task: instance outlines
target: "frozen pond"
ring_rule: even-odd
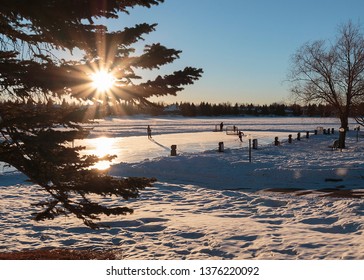
[[[210,150],[218,150],[218,142],[223,142],[225,149],[247,148],[249,138],[258,140],[258,145],[269,145],[273,143],[275,137],[282,141],[286,141],[290,133],[295,139],[299,131],[304,138],[306,130],[311,132],[318,127],[339,129],[340,124],[337,118],[310,118],[288,117],[227,117],[215,118],[199,117],[193,118],[177,117],[142,117],[109,118],[100,120],[92,126],[93,128],[90,138],[80,141],[76,141],[74,145],[81,145],[86,146],[85,154],[94,154],[100,157],[108,154],[117,156],[112,163],[126,162],[130,163],[160,157],[170,156],[171,145],[177,145],[177,153],[198,153]],[[229,135],[225,133],[226,128],[230,128],[234,126],[245,133],[242,144],[237,135]],[[151,125],[153,138],[149,140],[146,134],[146,126]],[[96,167],[103,169],[110,167],[108,163],[102,162]],[[0,163],[0,174],[10,170]],[[215,128],[219,130],[221,121],[224,125],[224,131],[213,132]],[[354,119],[350,123],[351,128],[356,125]]]
[[[219,142],[223,142],[226,149],[248,148],[249,139],[258,139],[258,146],[271,145],[276,137],[281,141],[287,141],[289,133],[294,139],[300,131],[302,137],[306,137],[306,130],[312,132],[318,127],[339,129],[339,119],[331,118],[279,118],[275,117],[267,118],[191,118],[173,117],[157,118],[139,117],[137,118],[112,118],[101,120],[94,127],[90,138],[76,143],[87,147],[84,153],[102,156],[107,154],[116,155],[112,163],[126,162],[131,163],[153,158],[169,156],[171,151],[171,145],[177,145],[177,154],[198,153],[211,150],[218,150]],[[226,130],[234,127],[244,132],[243,142],[240,141],[237,135],[227,135]],[[147,124],[151,126],[153,138],[149,140],[146,133]],[[98,167],[102,169],[108,167],[108,163],[101,163]],[[223,131],[213,132],[219,130],[221,121],[224,125]],[[354,127],[354,121],[350,124]]]
[[[243,136],[243,142],[240,141],[237,135],[228,135],[224,132],[200,132],[163,134],[155,135],[152,139],[148,139],[147,136],[116,137],[112,138],[105,137],[93,138],[74,143],[86,146],[85,154],[94,154],[98,156],[103,156],[107,154],[118,156],[113,161],[113,163],[126,162],[131,163],[153,158],[169,156],[171,152],[171,145],[177,145],[177,154],[190,153],[200,153],[205,151],[214,150],[218,151],[219,142],[224,142],[224,149],[229,149],[248,148],[249,139],[258,139],[258,145],[268,145],[273,143],[275,136],[282,140],[288,137],[288,132],[251,131]],[[98,167],[107,167],[107,165],[102,164]]]
[[[219,117],[210,118],[204,117],[189,118],[174,116],[176,117],[138,117],[116,118],[108,118],[103,120],[99,120],[93,127],[92,137],[99,137],[103,136],[112,137],[145,136],[147,125],[151,125],[153,135],[177,133],[204,132],[212,132],[222,121],[225,127],[234,125],[245,133],[252,131],[271,131],[286,132],[313,131],[317,126],[321,126],[325,128],[333,128],[338,129],[340,125],[339,119],[335,118],[311,118],[289,117]],[[355,122],[353,119],[350,123],[351,128],[355,125]]]

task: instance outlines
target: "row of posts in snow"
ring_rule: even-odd
[[[321,134],[328,134],[326,135],[334,134],[335,132],[334,128],[330,128],[332,129],[318,129],[314,130],[314,134],[316,135]],[[277,137],[275,137],[274,141],[274,145],[277,146],[280,144],[279,138]],[[292,138],[292,134],[289,134],[288,137],[288,143],[292,143],[293,139]],[[300,141],[302,136],[301,137],[301,132],[298,132],[297,135],[296,140]],[[306,131],[306,137],[308,140],[310,133],[309,131]]]
[[[322,127],[318,127],[315,131],[314,129],[314,135],[322,134],[331,135],[329,134],[334,134],[335,132],[334,128],[328,129],[323,129]],[[249,160],[251,163],[251,149],[258,149],[258,139],[250,139],[249,137]],[[171,156],[176,156],[177,154],[177,145],[172,145],[171,148]],[[219,142],[218,145],[218,151],[220,152],[224,152],[224,142]],[[277,146],[281,144],[278,137],[275,137],[274,142],[273,142],[275,146]],[[288,134],[288,143],[292,143],[293,139],[293,138],[292,134]],[[300,131],[297,134],[296,140],[300,141],[302,136]],[[306,136],[305,136],[308,140],[310,133],[311,132],[307,131],[306,130]]]

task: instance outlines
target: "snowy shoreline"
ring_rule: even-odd
[[[198,152],[182,152],[175,158],[164,153],[135,162],[131,161],[113,165],[109,173],[118,176],[138,176],[155,177],[159,180],[153,187],[142,191],[139,199],[126,202],[112,198],[102,199],[105,204],[126,204],[134,209],[134,214],[123,217],[103,217],[103,222],[111,227],[97,231],[86,228],[80,221],[72,217],[61,217],[54,220],[38,223],[31,220],[31,213],[35,211],[31,204],[43,197],[36,186],[24,183],[25,178],[14,172],[0,173],[1,215],[0,252],[43,248],[100,249],[112,249],[122,259],[364,259],[364,199],[360,196],[364,188],[364,139],[357,141],[355,132],[350,130],[346,150],[333,150],[328,147],[339,135],[313,135],[308,139],[296,140],[291,144],[285,143],[277,147],[271,144],[259,146],[258,150],[252,150],[252,164],[248,159],[248,149],[244,138],[244,145],[231,148],[228,142],[224,153],[218,153],[216,148]],[[347,197],[331,197],[333,190],[357,193],[359,198]],[[141,137],[140,143],[151,144],[146,137]],[[155,139],[168,146],[164,139],[156,135]],[[281,192],[265,191],[273,188]],[[280,129],[279,125],[274,122],[273,127]],[[100,124],[99,133],[103,129]]]

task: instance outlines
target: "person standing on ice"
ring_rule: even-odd
[[[223,125],[224,125],[222,121],[220,124],[220,131],[224,130],[223,129]]]
[[[152,138],[151,133],[151,129],[149,124],[147,127],[147,131],[148,139]]]
[[[239,131],[238,136],[241,142],[243,142],[242,138],[243,134],[242,131]]]

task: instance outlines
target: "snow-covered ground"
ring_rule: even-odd
[[[110,170],[111,174],[118,176],[138,176],[155,177],[159,180],[154,186],[142,192],[139,199],[127,202],[105,197],[105,204],[127,204],[135,210],[134,214],[124,217],[105,217],[104,221],[111,228],[95,231],[84,227],[81,222],[72,217],[64,217],[51,221],[37,223],[31,220],[32,202],[39,200],[43,194],[36,186],[24,183],[25,178],[15,171],[7,169],[0,170],[0,228],[0,251],[7,251],[51,247],[114,249],[125,259],[364,259],[364,150],[364,138],[357,140],[355,131],[348,132],[347,149],[341,151],[328,148],[337,137],[339,125],[337,119],[285,118],[129,118],[102,120],[95,128],[91,139],[85,141],[89,152],[101,155],[106,153],[117,154],[118,158]],[[237,136],[212,131],[222,120],[226,126],[235,125],[246,133],[241,144]],[[335,135],[311,135],[318,126],[336,129]],[[259,148],[252,151],[252,162],[249,162],[248,136],[258,140]],[[297,132],[302,132],[302,141],[286,142],[289,133],[296,139]],[[145,129],[148,124],[152,126],[153,140],[148,140]],[[177,145],[178,157],[169,156],[171,145]],[[218,142],[224,142],[225,152],[218,153]],[[271,144],[277,135],[282,143],[279,147]],[[305,138],[305,131],[311,131],[310,138]]]

